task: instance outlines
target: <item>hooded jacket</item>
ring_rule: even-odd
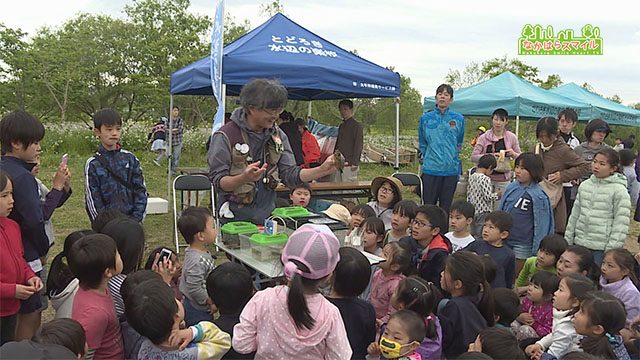
[[[75,277],[62,291],[54,295],[50,295],[50,300],[55,311],[55,318],[71,318],[72,312],[73,303],[75,295],[79,287],[79,280]]]
[[[627,276],[621,280],[609,284],[601,275],[599,283],[603,291],[613,295],[623,303],[627,312],[626,321],[627,325],[630,325],[636,317],[640,316],[640,292],[631,279]]]
[[[306,300],[311,316],[316,322],[311,329],[302,328],[298,329],[288,311],[287,304],[288,286],[282,285],[257,292],[247,304],[240,315],[240,322],[234,328],[232,341],[233,347],[238,353],[248,353],[256,351],[255,359],[328,359],[350,359],[352,352],[342,318],[338,309],[320,294],[305,295]]]
[[[630,197],[627,191],[625,176],[617,172],[607,177],[601,179],[593,175],[581,184],[566,228],[565,238],[570,245],[576,244],[584,246],[592,250],[607,250],[622,247],[628,234],[631,208]]]
[[[440,274],[444,269],[446,260],[448,256],[452,251],[452,245],[448,238],[438,233],[429,244],[426,249],[421,249],[416,240],[411,236],[404,237],[398,241],[407,246],[411,253],[411,261],[410,265],[413,269],[417,269],[418,275],[428,282],[431,282],[441,289],[440,278]]]
[[[263,161],[265,157],[265,146],[273,134],[277,131],[282,141],[284,148],[278,163],[278,174],[281,180],[287,187],[291,188],[302,183],[299,176],[301,168],[297,166],[287,136],[282,130],[275,126],[260,133],[252,130],[249,127],[244,109],[238,108],[231,114],[231,120],[247,132],[248,143],[253,161]],[[229,207],[234,216],[233,221],[250,221],[256,224],[264,225],[264,220],[270,216],[272,211],[275,207],[276,192],[263,184],[261,179],[255,183],[256,191],[251,204],[241,205],[229,202]],[[218,194],[219,205],[225,203],[227,193],[220,188],[220,182],[223,177],[229,176],[232,163],[229,140],[222,132],[218,131],[213,135],[208,155],[209,177]],[[222,222],[230,220],[221,218]]]

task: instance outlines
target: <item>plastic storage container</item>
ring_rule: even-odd
[[[258,233],[259,231],[258,227],[254,224],[249,222],[240,221],[236,222],[230,222],[225,224],[221,227],[222,237],[222,243],[230,248],[240,248],[241,243],[239,235],[249,235]]]
[[[292,206],[288,207],[276,208],[272,211],[272,216],[277,216],[285,218],[308,217],[312,215],[306,208],[299,206]]]
[[[253,234],[250,238],[252,256],[261,261],[276,259],[280,257],[282,250],[288,239],[288,235],[285,233],[279,233],[272,235],[268,235],[260,233],[256,234]]]

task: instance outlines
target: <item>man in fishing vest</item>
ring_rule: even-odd
[[[275,125],[287,102],[287,90],[275,80],[257,79],[247,84],[242,88],[239,99],[241,107],[232,112],[230,121],[213,134],[208,154],[209,176],[217,192],[218,210],[220,224],[232,221],[248,221],[262,225],[274,209],[276,196],[275,187],[281,182],[290,187],[331,174],[337,169],[334,157],[330,156],[321,166],[311,169],[302,169],[297,165],[288,140],[284,132]]]

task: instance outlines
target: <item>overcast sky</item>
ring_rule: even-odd
[[[397,71],[410,77],[413,85],[424,96],[432,95],[450,69],[462,69],[468,64],[506,55],[510,58],[517,58],[540,69],[540,78],[545,79],[548,74],[559,74],[564,82],[589,83],[598,92],[606,96],[619,95],[625,104],[640,102],[640,12],[630,6],[633,2],[612,0],[606,1],[582,1],[578,7],[575,2],[542,0],[529,2],[456,0],[434,2],[421,0],[369,0],[365,1],[331,0],[281,0],[287,14],[291,19],[320,36],[348,50],[356,49],[361,57],[383,66],[394,66]],[[4,2],[0,20],[4,24],[31,33],[41,26],[57,26],[81,12],[100,13],[121,17],[124,5],[132,2],[125,0],[29,0]],[[578,35],[582,26],[588,23],[600,27],[604,51],[602,56],[517,56],[517,41],[523,26],[528,23],[552,25],[555,31],[572,28]],[[226,10],[238,21],[248,18],[253,28],[258,26],[267,19],[259,15],[260,0],[226,0]],[[192,0],[191,11],[212,16],[215,0]]]

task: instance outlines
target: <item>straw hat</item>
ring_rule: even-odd
[[[323,213],[332,219],[343,222],[348,225],[350,222],[350,213],[348,209],[342,205],[338,204],[332,204],[329,208],[321,212]]]
[[[386,182],[389,182],[394,189],[396,196],[396,201],[401,201],[402,197],[401,190],[403,185],[400,180],[394,177],[390,176],[385,176],[383,177],[377,177],[372,181],[371,188],[372,194],[375,200],[377,200],[377,196],[379,188]]]

